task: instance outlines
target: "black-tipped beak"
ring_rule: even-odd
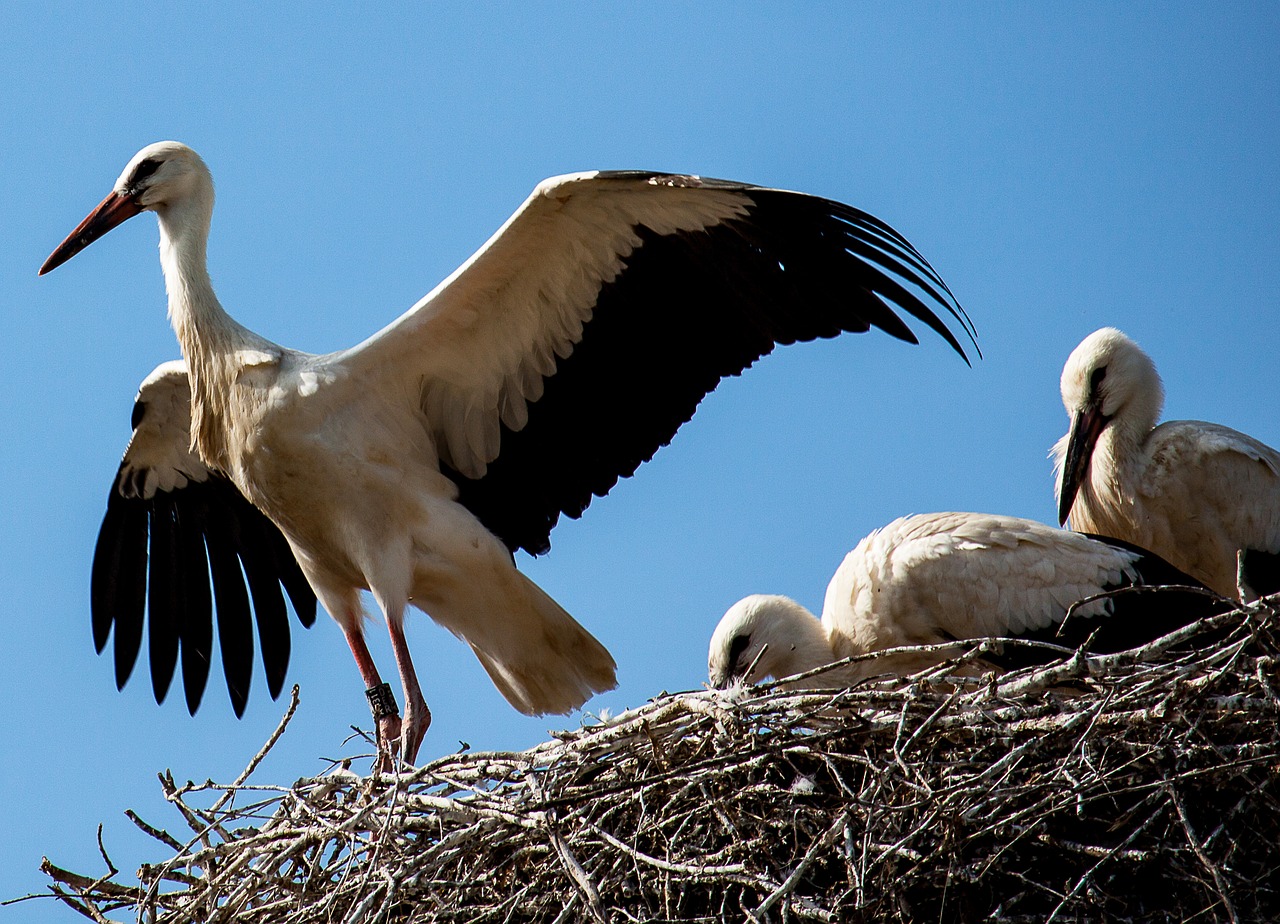
[[[1058,495],[1058,512],[1060,525],[1065,524],[1069,516],[1080,488],[1088,472],[1092,455],[1098,439],[1108,423],[1110,418],[1103,414],[1100,406],[1093,402],[1074,415],[1068,437],[1067,451],[1062,467]]]
[[[111,230],[143,210],[133,197],[113,191],[90,213],[52,253],[41,267],[38,274],[43,275],[56,268]]]

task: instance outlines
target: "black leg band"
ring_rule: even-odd
[[[366,690],[366,696],[369,702],[373,718],[377,720],[383,717],[399,715],[399,709],[389,684],[385,682]]]

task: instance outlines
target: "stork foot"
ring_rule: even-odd
[[[400,716],[397,714],[378,718],[375,722],[377,755],[373,768],[376,773],[393,773],[397,768],[402,730],[402,721]]]
[[[401,726],[401,752],[405,763],[412,765],[431,722],[431,713],[424,700],[419,696],[416,700],[409,696]]]

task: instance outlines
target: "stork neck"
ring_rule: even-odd
[[[774,677],[779,678],[808,671],[830,663],[836,658],[825,626],[813,613],[789,598],[778,597],[769,602],[769,624],[774,631],[763,633],[763,637],[770,643],[770,671]]]
[[[223,309],[213,289],[206,265],[206,250],[212,201],[202,210],[198,202],[184,211],[178,206],[159,211],[161,260],[168,294],[170,319],[187,363],[192,395],[191,412],[192,447],[207,465],[232,474],[240,463],[228,438],[228,427],[234,418],[231,409],[242,351],[269,350],[272,344],[235,322]]]
[[[1127,383],[1125,398],[1103,433],[1099,446],[1112,457],[1117,467],[1145,466],[1147,459],[1147,444],[1163,410],[1164,392],[1160,378],[1149,358],[1135,347],[1135,355],[1129,358],[1124,378]]]
[[[214,291],[207,269],[207,245],[210,216],[196,207],[168,206],[158,212],[160,231],[160,254],[168,298],[169,317],[180,342],[184,356],[190,364],[203,365],[213,357],[256,344],[257,338],[231,318],[222,307]]]
[[[1100,481],[1125,494],[1135,490],[1149,461],[1148,441],[1154,428],[1159,410],[1144,404],[1126,408],[1127,413],[1118,414],[1101,434],[1091,462],[1092,473],[1091,480],[1096,483]]]

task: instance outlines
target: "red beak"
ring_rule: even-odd
[[[102,236],[128,219],[140,213],[142,209],[131,196],[113,191],[90,213],[52,253],[40,268],[39,275],[43,275],[61,265]]]

